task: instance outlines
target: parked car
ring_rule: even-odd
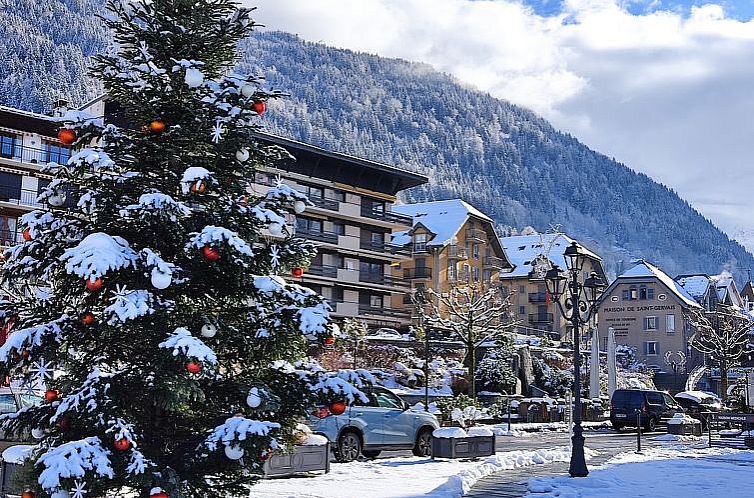
[[[5,414],[14,413],[24,407],[40,405],[43,401],[42,393],[28,393],[19,389],[11,389],[7,387],[0,387],[0,414]],[[11,438],[2,432],[0,432],[0,453],[8,447],[23,442],[31,440],[31,436],[19,438]]]
[[[653,390],[639,390],[617,389],[611,398],[610,411],[610,420],[613,427],[616,431],[620,431],[624,426],[637,427],[637,414],[639,423],[647,431],[654,431],[658,424],[667,422],[675,413],[684,412],[684,410],[673,397],[666,393]]]
[[[723,410],[723,405],[721,401],[716,395],[700,391],[683,391],[674,396],[676,400],[684,409],[689,415],[701,421],[703,429],[706,429],[707,423],[706,417],[701,413],[708,412],[719,412]]]
[[[330,440],[336,459],[340,462],[349,462],[358,458],[360,454],[367,458],[375,458],[384,450],[400,450],[411,449],[416,456],[427,456],[431,454],[432,432],[440,426],[435,416],[424,411],[412,409],[405,401],[387,389],[379,387],[373,387],[362,391],[368,396],[368,403],[358,401],[348,406],[342,415],[333,415],[325,408],[316,411],[307,422],[314,433],[324,435]]]

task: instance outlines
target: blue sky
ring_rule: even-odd
[[[637,15],[660,11],[671,11],[680,13],[685,16],[689,16],[692,7],[699,7],[714,2],[702,1],[686,1],[640,0],[620,3],[630,13]],[[754,1],[717,1],[713,3],[721,5],[729,17],[743,21],[751,20],[754,16]],[[563,9],[564,2],[557,0],[525,0],[524,4],[531,7],[538,14],[544,16],[558,15]]]

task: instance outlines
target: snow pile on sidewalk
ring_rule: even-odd
[[[640,455],[632,453],[623,453],[610,460],[606,465],[592,470],[587,478],[573,479],[565,476],[530,478],[527,498],[603,498],[607,496],[623,496],[627,497],[644,496],[698,498],[719,498],[733,496],[750,496],[749,490],[754,489],[754,474],[744,468],[754,466],[754,452],[722,448],[693,449],[680,446],[671,448],[653,448]],[[732,486],[739,492],[731,494]]]
[[[570,457],[570,450],[566,447],[547,450],[503,452],[479,461],[439,460],[415,457],[401,457],[331,465],[331,473],[304,478],[264,480],[253,486],[249,498],[459,498],[480,479],[495,472],[524,466],[549,463],[555,461],[567,461]],[[588,457],[596,453],[587,449]]]

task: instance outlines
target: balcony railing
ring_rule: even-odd
[[[319,276],[329,278],[337,278],[338,272],[338,268],[334,266],[326,265],[310,265],[306,272],[306,274],[315,276]]]
[[[309,201],[310,201],[317,207],[329,210],[335,211],[339,211],[339,201],[337,200],[324,197],[312,196],[308,196]]]
[[[367,207],[362,207],[361,212],[362,216],[373,219],[410,226],[413,224],[413,217],[379,209],[375,210]]]
[[[5,185],[0,185],[0,201],[38,208],[43,206],[43,204],[37,202],[38,191],[34,190],[22,189]]]
[[[329,232],[313,230],[301,229],[297,229],[296,234],[297,236],[315,241],[333,244],[338,244],[338,234],[333,232]]]
[[[414,243],[412,248],[412,252],[415,254],[420,254],[427,253],[428,251],[428,247],[425,241],[420,243]]]
[[[0,232],[0,246],[4,247],[8,247],[25,242],[22,235],[22,230],[16,230],[2,229]]]
[[[428,267],[415,267],[417,268],[404,269],[404,279],[412,280],[413,279],[428,279],[432,278],[432,268]]]
[[[453,244],[448,246],[448,258],[454,259],[458,259],[462,260],[467,259],[467,252],[465,247]]]
[[[529,314],[529,323],[531,324],[554,323],[554,315],[551,313],[537,313],[533,314]]]
[[[388,307],[375,307],[365,304],[359,304],[359,315],[370,315],[386,317],[403,318],[411,318],[411,310],[406,310],[396,309]]]
[[[57,150],[53,150],[34,148],[22,145],[17,143],[12,145],[5,143],[0,146],[0,158],[17,162],[43,165],[52,162],[60,164],[66,164],[71,155],[70,151],[64,149],[63,153]]]
[[[534,293],[529,293],[528,295],[528,299],[530,303],[542,303],[547,301],[547,293],[545,292],[536,292]]]
[[[359,279],[362,282],[373,283],[387,286],[400,287],[407,287],[411,284],[405,280],[393,276],[371,272],[360,272]]]
[[[367,250],[377,252],[393,254],[400,253],[408,253],[409,249],[403,246],[387,243],[374,242],[369,240],[362,240],[360,243],[360,249]]]
[[[466,230],[466,240],[486,241],[486,234],[484,230],[472,228]]]
[[[503,266],[503,261],[501,258],[492,256],[485,256],[484,261],[484,266],[490,268],[502,268]]]

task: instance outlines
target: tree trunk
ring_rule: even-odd
[[[728,382],[728,370],[729,370],[727,362],[721,361],[720,364],[720,373],[721,377],[720,384],[720,397],[723,401],[727,398]]]
[[[476,357],[475,342],[473,334],[473,328],[469,327],[467,334],[467,346],[469,361],[470,383],[470,397],[476,401]]]

